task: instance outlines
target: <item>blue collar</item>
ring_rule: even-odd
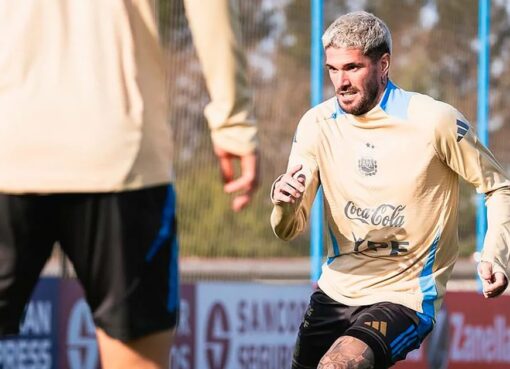
[[[387,104],[392,91],[393,91],[399,88],[397,86],[393,84],[391,80],[389,80],[382,97],[381,100],[378,105],[380,105],[381,109],[386,110]],[[336,119],[339,115],[343,115],[347,113],[341,108],[337,98],[335,96],[335,111],[332,115],[331,118]]]

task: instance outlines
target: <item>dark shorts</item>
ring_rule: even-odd
[[[341,336],[349,336],[357,338],[364,342],[373,350],[375,357],[375,369],[384,369],[389,367],[399,360],[404,359],[409,352],[419,347],[424,338],[434,328],[432,319],[401,305],[385,302],[367,306],[346,306],[331,299],[322,290],[318,289],[312,294],[309,305],[299,330],[293,360],[293,369],[315,369],[322,357],[334,342]]]
[[[0,194],[0,335],[14,334],[18,332],[24,309],[55,242],[59,242],[62,249],[69,258],[84,289],[86,299],[93,313],[95,324],[112,337],[125,341],[172,328],[176,325],[178,309],[178,272],[177,267],[178,247],[176,237],[175,210],[175,196],[172,186],[164,186],[114,193],[30,195],[12,195]]]

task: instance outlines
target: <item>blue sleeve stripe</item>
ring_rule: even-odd
[[[469,129],[469,125],[464,122],[458,120],[456,121],[457,125],[457,137],[456,141],[459,143],[468,131]]]
[[[419,279],[419,285],[423,295],[422,308],[424,314],[432,318],[435,316],[435,312],[434,303],[438,295],[436,286],[435,281],[433,277],[433,267],[435,260],[437,249],[441,234],[440,230],[438,230],[434,239],[432,243],[429,248],[429,252]]]
[[[460,134],[464,135],[469,131],[467,130],[466,130],[460,127],[458,127],[457,130],[457,134],[459,134],[460,136]]]
[[[457,130],[457,132],[456,141],[459,142],[463,139],[465,135],[468,131],[464,130],[463,129],[459,127]]]
[[[469,125],[466,123],[459,120],[456,121],[458,127],[460,128],[461,127],[465,129],[466,131],[469,130]]]

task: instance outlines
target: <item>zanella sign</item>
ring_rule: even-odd
[[[403,212],[406,206],[402,205],[395,206],[388,204],[382,204],[375,208],[362,208],[355,205],[353,201],[348,201],[344,209],[344,212],[347,218],[360,221],[366,224],[371,224],[375,226],[394,227],[402,227],[405,221],[405,218]]]

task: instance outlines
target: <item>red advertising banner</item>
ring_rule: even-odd
[[[420,349],[410,354],[405,362],[400,363],[394,368],[399,369],[475,369],[479,368],[502,369],[510,369],[510,296],[505,295],[495,299],[485,299],[481,294],[474,292],[448,292],[446,296],[442,311],[438,318],[437,324],[431,335]]]

